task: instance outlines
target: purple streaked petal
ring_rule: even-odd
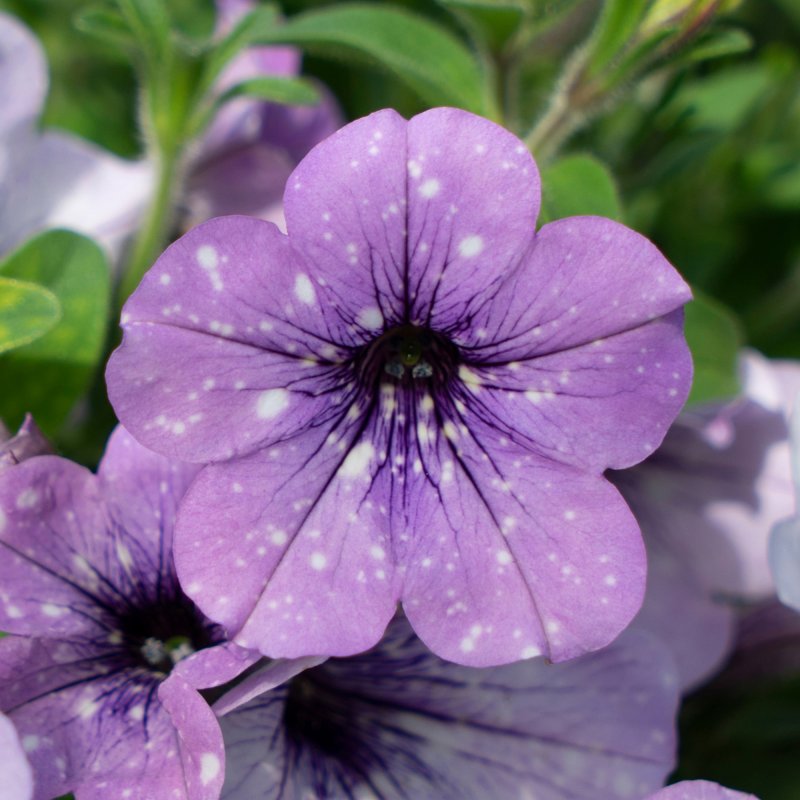
[[[236,642],[274,657],[292,658],[311,654],[346,655],[374,646],[394,613],[398,597],[393,564],[385,534],[381,534],[386,509],[370,498],[371,472],[378,461],[368,454],[369,441],[346,452],[327,440],[325,429],[235,462],[206,467],[186,495],[176,529],[175,559],[184,590],[209,616],[237,634]],[[350,497],[362,507],[360,515],[353,514]]]
[[[119,541],[115,554],[124,566],[128,561],[127,574],[140,573],[145,584],[155,575],[165,576],[172,573],[171,557],[173,524],[180,501],[199,470],[198,466],[169,460],[139,444],[121,425],[111,435],[97,473],[113,530],[118,531]]]
[[[97,533],[107,530],[106,513],[94,475],[84,468],[55,456],[41,456],[3,471],[0,477],[0,558],[0,629],[13,633],[61,637],[96,632],[103,623],[98,612],[98,594],[105,592],[107,571],[111,568],[107,556],[108,544]]]
[[[31,769],[26,757],[15,728],[8,718],[0,713],[0,773],[3,777],[0,783],[0,800],[31,800],[33,791],[33,779]]]
[[[291,250],[288,239],[269,223],[245,217],[223,217],[201,224],[165,251],[124,308],[124,342],[112,356],[107,369],[108,390],[117,411],[128,419],[127,427],[142,443],[170,456],[190,461],[212,461],[250,452],[306,428],[320,416],[338,416],[335,404],[342,401],[344,393],[327,389],[329,373],[340,356],[324,326],[319,293]],[[151,357],[142,361],[142,351]]]
[[[315,271],[325,279],[344,316],[365,332],[383,327],[383,320],[453,325],[464,312],[468,299],[492,285],[518,258],[532,238],[539,202],[538,172],[528,152],[515,137],[487,120],[453,109],[433,109],[407,122],[392,111],[381,111],[347,126],[346,134],[334,134],[305,157],[288,182],[284,200],[288,231],[293,241],[315,265]],[[357,322],[374,319],[374,326]],[[508,214],[512,196],[515,212]],[[343,272],[342,263],[352,266]]]
[[[181,769],[177,753],[177,736],[168,716],[156,699],[157,681],[149,687],[140,685],[124,672],[110,670],[104,674],[96,650],[90,646],[16,637],[0,639],[0,703],[17,727],[35,774],[37,800],[47,800],[77,788],[87,791],[87,796],[101,797],[105,782],[124,782],[129,787],[139,785],[149,772],[157,775],[169,785]]]
[[[0,110],[0,142],[19,126],[31,126],[43,108],[48,84],[47,68],[44,53],[38,41],[29,30],[15,18],[6,14],[0,14]]]
[[[488,429],[475,428],[454,442],[441,438],[436,449],[421,460],[424,476],[414,481],[404,519],[406,529],[416,532],[403,559],[403,606],[418,635],[441,657],[472,666],[488,666],[541,655],[558,662],[607,645],[625,628],[641,606],[645,582],[645,556],[637,524],[619,494],[604,478],[587,475],[554,462],[542,461],[511,445],[496,446]]]
[[[539,800],[610,800],[639,796],[658,787],[672,765],[674,742],[672,723],[676,701],[675,678],[668,657],[655,641],[640,635],[626,636],[600,653],[562,665],[548,665],[541,660],[492,669],[474,670],[438,660],[399,620],[392,624],[385,640],[373,651],[348,659],[332,660],[295,678],[288,687],[265,694],[221,719],[228,759],[228,775],[222,796],[227,800],[274,800],[282,791],[299,798],[305,791],[328,797],[376,795],[388,800],[410,797],[435,797],[441,800],[469,800],[486,797],[535,797]],[[301,703],[310,702],[315,710],[314,725],[304,734]],[[324,730],[330,738],[317,743],[314,738]]]
[[[728,789],[716,783],[705,781],[684,781],[662,789],[649,797],[645,800],[758,800],[756,796]]]

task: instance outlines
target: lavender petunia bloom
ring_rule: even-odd
[[[96,239],[114,254],[138,222],[152,183],[151,166],[143,162],[127,162],[84,140],[63,132],[38,130],[37,123],[47,93],[47,66],[41,46],[29,30],[11,16],[0,14],[0,254],[10,251],[31,236],[47,228],[62,227],[74,230]]]
[[[172,246],[149,272],[123,311],[124,342],[112,357],[107,374],[110,397],[121,419],[146,446],[189,461],[209,462],[186,496],[176,530],[176,559],[182,584],[204,611],[237,635],[237,641],[272,656],[347,655],[374,646],[401,601],[416,632],[439,656],[479,667],[545,654],[556,662],[605,646],[626,626],[641,604],[646,564],[639,530],[625,503],[601,472],[637,463],[657,446],[688,393],[692,365],[682,332],[682,307],[689,289],[652,244],[626,227],[599,217],[575,217],[550,224],[533,234],[540,193],[536,166],[521,141],[497,125],[458,109],[434,109],[407,121],[389,109],[352,123],[313,150],[291,175],[284,198],[289,237],[261,220],[229,216],[200,225]]]
[[[776,585],[778,595],[782,602],[800,612],[800,393],[796,399],[792,421],[791,439],[795,497],[795,516],[777,523],[771,535],[770,546],[770,563]]]
[[[33,780],[30,766],[26,758],[15,728],[8,718],[0,713],[0,777],[0,800],[30,800],[33,792]]]
[[[335,659],[291,677],[286,683],[221,717],[226,749],[227,774],[222,796],[226,800],[267,800],[308,797],[344,800],[351,798],[465,800],[533,798],[541,800],[612,800],[638,798],[660,786],[672,766],[674,753],[674,715],[677,703],[674,668],[667,652],[652,637],[628,633],[604,651],[561,665],[548,665],[542,660],[479,670],[442,661],[428,651],[401,617],[391,624],[384,640],[371,652],[344,659]]]
[[[253,664],[257,656],[225,641],[221,629],[204,618],[178,587],[171,555],[172,528],[176,507],[196,469],[171,463],[139,446],[121,427],[113,435],[96,476],[76,464],[54,456],[37,457],[0,472],[0,628],[13,634],[0,640],[0,707],[16,725],[35,774],[35,800],[47,800],[71,790],[82,800],[128,797],[138,800],[212,800],[217,797],[224,777],[222,739],[215,717],[195,688],[222,684]]]
[[[0,469],[15,465],[27,459],[37,455],[51,454],[54,452],[51,445],[38,427],[30,413],[26,415],[17,433],[11,436],[4,424],[0,420]]]
[[[789,513],[792,504],[785,411],[787,386],[800,375],[800,365],[788,363],[774,365],[754,352],[742,354],[743,396],[732,403],[691,409],[681,415],[658,451],[639,467],[612,476],[640,522],[649,556],[648,590],[636,624],[659,634],[672,648],[687,690],[709,676],[727,655],[731,647],[735,620],[732,606],[725,599],[761,600],[773,592],[767,561],[767,539],[772,523]]]
[[[753,795],[725,788],[716,783],[705,781],[684,781],[665,788],[645,800],[759,800]]]
[[[225,104],[195,147],[188,173],[185,224],[190,227],[216,215],[242,213],[257,216],[285,227],[281,200],[283,187],[292,170],[311,148],[338,129],[343,121],[336,101],[324,87],[320,87],[321,102],[311,107],[288,106],[245,98],[238,98]],[[300,52],[293,47],[250,47],[228,63],[214,88],[220,94],[241,81],[264,76],[293,77],[300,71]],[[217,0],[217,28],[220,35],[227,33],[256,4],[250,0]]]

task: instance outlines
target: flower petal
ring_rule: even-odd
[[[165,251],[127,303],[123,315],[124,341],[110,359],[107,374],[109,395],[117,413],[138,441],[165,455],[189,461],[207,462],[247,453],[308,427],[321,417],[337,416],[344,396],[332,374],[340,356],[325,325],[318,289],[292,252],[288,241],[272,224],[245,217],[223,217],[198,226]]]
[[[800,611],[800,516],[776,524],[773,529],[769,546],[769,558],[779,598],[783,603],[795,609]]]
[[[0,787],[0,800],[31,800],[33,789],[33,781],[32,772],[14,726],[8,718],[0,713],[0,773],[4,777]]]
[[[5,179],[6,189],[14,199],[14,203],[5,207],[0,228],[0,250],[8,250],[44,228],[65,227],[96,239],[114,254],[139,222],[153,182],[152,165],[147,162],[129,162],[112,155],[91,143],[61,132],[46,132],[27,140],[12,150],[10,156],[13,160],[10,173]]]
[[[398,595],[390,546],[386,534],[385,477],[374,477],[382,462],[367,436],[354,446],[353,439],[357,429],[352,428],[330,438],[327,429],[315,429],[271,449],[237,461],[206,467],[189,490],[179,513],[175,544],[175,559],[183,588],[206,614],[236,634],[236,642],[275,658],[314,655],[347,655],[375,645],[395,610]]]
[[[616,490],[603,477],[595,477],[532,456],[506,440],[498,444],[495,430],[476,426],[468,431],[440,438],[435,450],[422,459],[421,473],[410,490],[404,525],[415,533],[405,561],[403,605],[413,627],[430,648],[443,658],[474,666],[487,666],[542,655],[559,662],[605,646],[629,623],[641,605],[645,580],[645,556],[638,525]]]
[[[54,456],[41,456],[0,472],[0,629],[13,633],[58,637],[86,634],[102,630],[102,608],[118,591],[111,582],[119,570],[108,559],[107,515],[95,476],[76,464]]]
[[[497,278],[522,255],[531,240],[539,205],[538,171],[528,151],[518,139],[494,123],[457,109],[433,109],[406,122],[393,111],[381,111],[346,126],[312,151],[297,168],[288,182],[284,200],[288,231],[294,243],[314,265],[316,273],[324,277],[344,314],[357,323],[372,311],[374,318],[392,323],[429,321],[435,326],[453,326],[461,319],[471,298],[477,305]]]
[[[706,781],[684,781],[667,787],[650,796],[645,800],[759,800],[753,795],[728,789],[718,784]]]
[[[378,796],[388,800],[411,797],[435,797],[444,800],[471,800],[488,797],[536,797],[545,800],[614,800],[638,796],[657,787],[671,768],[674,747],[672,725],[676,697],[669,657],[650,639],[629,635],[600,653],[561,666],[538,661],[479,671],[443,662],[429,652],[399,619],[376,650],[353,658],[331,661],[297,678],[299,686],[319,694],[315,722],[334,739],[316,741],[303,738],[303,728],[289,729],[285,690],[271,691],[221,719],[228,757],[228,776],[223,792],[224,800],[275,800],[283,791],[298,797],[307,791],[319,796]]]
[[[73,790],[80,796],[99,800],[110,795],[102,792],[110,786],[126,788],[162,786],[171,788],[160,794],[129,795],[139,800],[149,797],[172,798],[171,787],[182,785],[177,736],[168,716],[156,698],[157,680],[148,687],[134,680],[129,672],[111,669],[103,675],[102,656],[96,648],[20,637],[7,637],[0,641],[0,705],[16,725],[34,771],[37,798],[50,798]]]
[[[5,138],[16,128],[33,124],[43,108],[48,84],[47,67],[43,50],[34,35],[15,18],[6,14],[0,14],[0,108],[2,112],[0,119],[0,138]]]

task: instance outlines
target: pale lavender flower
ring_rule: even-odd
[[[401,617],[391,624],[384,640],[371,652],[344,659],[331,659],[319,666],[291,676],[274,675],[275,689],[239,706],[224,696],[217,707],[226,745],[227,775],[222,795],[225,800],[272,800],[307,797],[343,800],[355,798],[465,800],[532,798],[539,800],[617,800],[642,797],[662,784],[674,758],[674,714],[677,706],[676,673],[666,649],[645,634],[626,634],[605,650],[562,665],[550,665],[541,660],[478,670],[443,661],[428,651]]]
[[[31,236],[47,228],[65,227],[94,238],[114,255],[124,239],[137,225],[152,183],[151,168],[147,163],[125,161],[82,139],[60,131],[37,129],[47,90],[47,66],[42,48],[31,32],[13,17],[0,13],[0,254],[10,251]]]
[[[401,601],[414,629],[438,655],[470,665],[486,666],[544,654],[556,662],[602,647],[621,631],[640,607],[646,561],[639,530],[626,505],[601,472],[634,464],[655,450],[686,397],[692,365],[682,332],[682,305],[690,296],[685,284],[650,241],[619,224],[596,216],[564,219],[533,232],[540,199],[537,168],[521,141],[497,125],[458,109],[434,109],[407,121],[389,109],[352,123],[314,149],[292,174],[284,196],[289,238],[261,220],[229,216],[200,225],[172,246],[151,269],[123,311],[124,342],[108,364],[109,395],[122,421],[145,445],[186,461],[209,462],[185,498],[177,528],[176,558],[183,587],[208,615],[237,634],[237,641],[272,656],[349,655],[374,645]]]
[[[800,612],[800,393],[796,399],[792,421],[791,438],[795,501],[794,516],[776,524],[771,534],[770,547],[770,563],[776,585],[778,596],[782,602]]]
[[[735,619],[731,601],[759,601],[774,592],[767,559],[767,541],[772,524],[788,514],[792,505],[785,407],[792,383],[800,378],[800,364],[771,363],[756,353],[747,351],[741,358],[743,395],[733,402],[689,409],[680,416],[657,452],[640,466],[612,476],[641,524],[649,557],[648,587],[643,606],[635,624],[655,632],[672,647],[686,689],[706,679],[726,657],[732,645]]]
[[[753,795],[732,790],[711,782],[704,781],[684,781],[665,788],[645,800],[759,800]]]
[[[33,781],[32,772],[14,726],[6,716],[0,713],[0,777],[0,800],[31,800],[33,791]]]
[[[171,463],[139,446],[121,427],[112,437],[97,476],[67,460],[53,456],[35,457],[0,473],[0,629],[13,634],[0,639],[0,707],[15,724],[35,774],[35,800],[47,800],[71,790],[83,800],[129,797],[135,800],[211,800],[218,797],[224,774],[222,740],[214,715],[195,688],[222,684],[255,662],[256,656],[226,641],[221,629],[203,617],[178,586],[170,553],[174,511],[196,468]]]

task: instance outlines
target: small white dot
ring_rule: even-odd
[[[315,552],[311,554],[309,561],[310,564],[313,569],[319,571],[323,570],[327,564],[327,558],[323,553],[319,552]]]
[[[484,243],[482,237],[475,235],[470,235],[461,240],[458,246],[459,253],[462,257],[469,258],[479,255],[484,250]]]

